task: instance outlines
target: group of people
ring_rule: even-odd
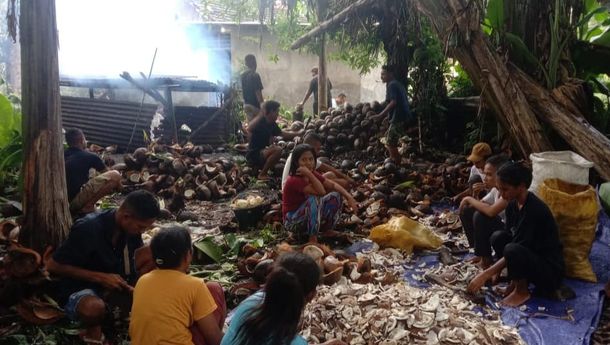
[[[216,283],[206,283],[187,274],[192,257],[192,243],[188,229],[181,227],[164,228],[154,235],[149,246],[144,245],[141,234],[150,228],[161,211],[156,197],[144,190],[129,193],[118,209],[93,213],[95,202],[103,196],[121,188],[121,176],[117,171],[108,171],[99,157],[85,150],[86,140],[81,130],[73,129],[66,132],[68,148],[65,152],[67,186],[71,212],[78,218],[65,241],[46,263],[48,271],[59,278],[56,293],[69,318],[80,321],[87,329],[81,336],[87,344],[105,344],[102,326],[113,300],[132,300],[129,332],[133,344],[306,344],[305,340],[296,334],[304,306],[314,297],[320,274],[319,266],[309,257],[298,253],[285,254],[276,261],[263,290],[246,299],[235,311],[226,334],[222,331],[226,315],[223,289]],[[483,270],[469,284],[468,291],[475,292],[488,282],[498,282],[503,269],[507,268],[510,284],[504,291],[504,305],[517,306],[530,299],[529,284],[534,284],[538,292],[548,296],[561,286],[565,268],[557,226],[548,207],[528,189],[532,179],[531,171],[522,164],[512,162],[504,155],[493,155],[488,144],[478,143],[468,158],[473,164],[469,180],[470,188],[459,196],[461,217],[469,244],[474,248],[475,260]],[[317,159],[323,140],[314,133],[308,133],[287,158],[282,179],[282,208],[284,223],[291,231],[306,235],[308,241],[315,244],[320,236],[332,236],[344,204],[354,213],[359,206],[348,190],[355,183],[350,177]],[[250,138],[247,161],[260,169],[258,179],[269,179],[269,171],[280,159],[282,150],[271,142],[278,135],[289,141],[306,133],[281,130],[276,122],[281,104],[274,101],[263,102],[261,77],[256,73],[256,59],[245,58],[250,71],[243,76],[244,87],[255,91],[247,99]],[[386,144],[390,157],[398,164],[402,163],[397,148],[399,139],[413,122],[404,86],[396,81],[391,67],[384,66],[381,78],[387,85],[387,105],[377,116],[389,120]],[[89,169],[96,169],[100,174],[89,180]],[[326,344],[344,344],[333,339]]]
[[[479,143],[474,146],[471,155],[467,158],[473,163],[469,180],[470,188],[460,202],[460,211],[463,227],[469,244],[474,250],[473,262],[477,262],[483,270],[469,283],[468,292],[475,292],[488,282],[495,284],[501,279],[500,274],[506,267],[510,283],[507,288],[499,291],[504,297],[502,303],[508,306],[518,306],[526,302],[530,297],[529,284],[533,284],[536,288],[535,292],[543,296],[552,296],[561,286],[565,271],[565,264],[558,229],[552,214],[547,205],[534,194],[528,190],[532,180],[532,174],[529,168],[520,163],[511,162],[505,155],[492,155],[491,149],[487,143]],[[488,191],[483,197],[479,198],[484,190]]]
[[[288,253],[280,256],[268,277],[264,290],[251,296],[236,308],[227,332],[223,335],[223,328],[227,314],[224,292],[219,284],[187,275],[192,258],[191,234],[187,228],[176,226],[163,228],[154,235],[149,246],[145,246],[140,235],[150,228],[161,211],[155,195],[145,191],[134,191],[127,196],[119,208],[98,213],[92,213],[79,219],[73,226],[66,241],[47,259],[47,270],[56,277],[55,296],[64,307],[67,317],[82,324],[86,329],[80,336],[86,344],[109,344],[104,335],[103,327],[109,319],[116,302],[131,308],[129,330],[131,343],[135,345],[164,344],[226,344],[306,344],[305,340],[296,334],[304,306],[314,297],[320,277],[320,271],[316,262],[308,256],[300,253]],[[327,345],[345,343],[332,339]]]

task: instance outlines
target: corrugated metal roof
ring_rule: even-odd
[[[152,119],[157,109],[157,104],[144,104],[140,114],[140,104],[135,102],[113,101],[63,96],[61,100],[62,116],[62,127],[67,128],[78,128],[82,130],[89,142],[102,146],[117,145],[120,152],[126,150],[133,130],[134,123],[138,120],[130,150],[145,145],[143,131],[149,135]]]

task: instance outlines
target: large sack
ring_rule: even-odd
[[[547,151],[549,152],[531,153],[530,158],[532,166],[533,179],[529,190],[538,195],[540,186],[544,180],[551,178],[557,178],[574,184],[585,185],[589,185],[589,170],[595,165],[576,153],[569,151]]]
[[[589,185],[584,186],[570,183],[557,179],[546,179],[539,189],[540,198],[548,205],[558,225],[560,238],[563,245],[563,250],[566,267],[566,275],[573,278],[577,278],[597,283],[597,278],[588,259],[595,235],[599,209],[595,190]]]
[[[405,216],[400,217],[392,217],[387,223],[374,227],[370,233],[369,238],[378,244],[382,247],[391,247],[405,250],[409,255],[414,248],[429,249],[438,249],[444,241],[423,225]]]

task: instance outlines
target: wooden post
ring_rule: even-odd
[[[68,205],[63,149],[58,66],[58,40],[56,23],[55,0],[50,0],[20,1],[20,32],[21,54],[24,159],[22,172],[24,179],[23,203],[24,223],[20,235],[20,243],[40,252],[50,245],[56,247],[66,238],[71,224],[71,218]]]
[[[318,112],[319,114],[323,111],[327,110],[328,98],[327,99],[328,87],[325,52],[326,51],[325,40],[325,34],[322,34],[320,38],[319,67],[318,65]],[[318,0],[318,21],[320,22],[324,21],[326,16],[328,5],[328,0]]]

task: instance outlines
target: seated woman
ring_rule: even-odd
[[[470,246],[474,248],[475,256],[473,262],[479,262],[481,268],[486,269],[493,263],[492,258],[492,250],[490,242],[490,238],[493,232],[503,229],[506,218],[504,211],[509,203],[500,197],[498,189],[496,187],[496,171],[509,160],[501,154],[488,158],[484,167],[484,182],[487,187],[491,189],[489,193],[479,201],[473,197],[468,196],[463,199],[460,204],[460,218]]]
[[[317,243],[317,235],[321,232],[326,235],[331,235],[340,215],[342,207],[342,195],[353,212],[357,212],[358,206],[352,195],[337,183],[325,178],[315,171],[316,163],[316,152],[310,145],[302,144],[297,146],[293,149],[289,175],[283,188],[282,196],[283,202],[282,207],[285,226],[289,228],[296,229],[302,227],[306,228],[310,243]]]
[[[192,258],[192,247],[190,233],[186,228],[175,226],[160,230],[153,238],[150,245],[153,258],[158,268],[142,276],[138,281],[134,290],[129,332],[132,345],[166,344],[219,345],[223,336],[222,329],[226,312],[226,308],[223,291],[219,284],[215,283],[204,284],[202,280],[186,274]]]
[[[320,279],[320,269],[314,260],[310,257],[301,253],[285,253],[277,259],[271,272],[267,277],[264,291],[259,291],[242,302],[236,309],[226,333],[222,341],[222,345],[278,345],[282,344],[299,345],[307,345],[306,339],[296,334],[305,305],[312,300],[316,293],[316,288]],[[345,342],[336,340],[330,340],[322,345],[341,345]]]
[[[532,180],[531,170],[519,163],[507,163],[497,171],[497,185],[501,198],[509,202],[506,211],[506,225],[504,230],[497,231],[492,234],[491,242],[495,252],[501,259],[487,269],[477,275],[470,283],[468,287],[468,292],[476,292],[489,280],[496,276],[506,267],[508,271],[508,276],[511,282],[506,291],[506,295],[502,302],[506,306],[515,307],[525,303],[531,296],[527,286],[532,283],[540,294],[547,295],[557,290],[560,286],[565,273],[565,265],[557,226],[552,214],[546,204],[528,190]]]

